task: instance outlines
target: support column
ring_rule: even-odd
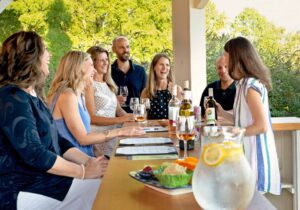
[[[207,83],[206,80],[206,52],[205,29],[205,16],[204,9],[195,8],[196,5],[203,7],[199,0],[195,4],[195,0],[172,0],[172,12],[173,44],[174,66],[176,81],[179,85],[183,86],[183,81],[188,80],[190,81],[190,86],[193,96],[192,100],[194,105],[199,105],[201,95]]]

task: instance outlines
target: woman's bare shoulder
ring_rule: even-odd
[[[69,104],[69,103],[73,104],[73,102],[77,102],[75,103],[76,105],[78,100],[76,95],[75,92],[71,89],[69,88],[67,89],[62,92],[61,93],[58,99],[58,102],[62,104],[66,104],[65,103]]]

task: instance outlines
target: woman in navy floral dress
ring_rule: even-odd
[[[146,87],[142,92],[141,97],[144,98],[150,98],[150,108],[147,118],[150,119],[168,119],[168,104],[172,96],[170,90],[174,85],[175,80],[174,78],[173,71],[171,68],[171,62],[169,57],[166,54],[160,53],[156,54],[152,60],[150,67],[148,79]],[[182,97],[182,91],[181,87],[177,85],[177,92],[178,94],[177,96],[180,100]]]

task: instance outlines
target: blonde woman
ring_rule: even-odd
[[[59,133],[82,151],[91,156],[94,156],[92,144],[108,141],[117,136],[133,136],[140,135],[144,133],[143,129],[138,127],[123,128],[94,133],[90,131],[90,117],[85,104],[85,100],[83,95],[85,87],[91,82],[95,71],[92,60],[89,54],[78,51],[70,51],[63,56],[60,62],[49,92],[48,99],[48,103],[54,119],[58,127]]]
[[[93,83],[86,87],[85,95],[86,103],[89,114],[91,118],[91,123],[93,124],[91,127],[92,131],[103,131],[115,128],[120,126],[124,122],[133,120],[133,115],[125,112],[121,107],[117,99],[116,94],[117,88],[114,82],[111,77],[110,64],[109,54],[107,50],[101,47],[97,46],[93,46],[86,51],[90,54],[93,61],[94,67],[96,71],[93,78]],[[110,156],[113,149],[115,147],[116,141],[114,138],[113,140],[99,144],[95,145],[94,149],[95,153],[104,154]]]
[[[173,72],[171,69],[170,58],[166,54],[160,53],[155,55],[151,62],[147,84],[141,95],[142,98],[150,98],[151,107],[148,113],[148,119],[168,119],[168,104],[172,96],[170,90],[174,85],[174,79]],[[177,85],[177,93],[178,93],[177,97],[182,100],[182,94],[181,96],[182,91],[181,87]]]

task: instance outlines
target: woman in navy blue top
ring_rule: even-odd
[[[67,195],[71,193],[70,189],[74,183],[75,178],[102,178],[108,162],[103,157],[95,158],[91,158],[74,147],[66,140],[59,135],[50,113],[44,103],[36,93],[36,89],[41,87],[45,79],[49,72],[48,67],[50,56],[40,36],[34,32],[26,32],[22,31],[12,35],[3,42],[0,54],[0,170],[0,209],[16,209],[19,199],[20,192],[33,193],[29,195],[43,195],[46,199],[36,200],[33,204],[47,200],[49,198],[57,204],[56,209],[60,209]],[[18,209],[22,209],[22,205],[18,204]],[[26,206],[30,209],[31,202]]]
[[[171,69],[170,58],[166,54],[160,53],[155,55],[151,62],[147,84],[141,95],[142,98],[150,98],[150,110],[148,111],[147,118],[150,119],[168,119],[168,104],[172,96],[169,89],[173,88],[175,79],[174,78],[173,72]],[[180,93],[176,96],[180,99],[183,98],[181,94],[182,90],[180,86],[177,85],[177,93]]]

